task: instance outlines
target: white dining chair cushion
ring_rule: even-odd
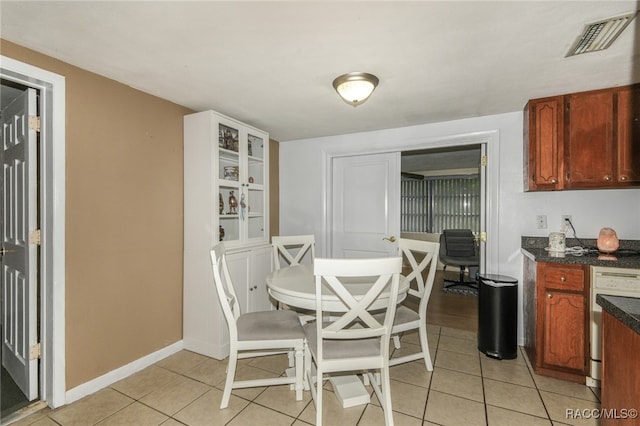
[[[380,337],[375,338],[354,340],[324,340],[323,353],[323,358],[328,359],[355,358],[373,356],[379,356],[380,352]],[[317,356],[317,327],[315,323],[308,323],[304,326],[304,330],[307,336],[307,343],[309,351],[313,354]]]
[[[304,338],[305,334],[299,320],[298,316],[295,312],[287,310],[278,310],[276,311],[270,311],[256,312],[243,314],[237,319],[238,341],[265,340],[282,340],[289,339]]]
[[[419,314],[413,310],[403,305],[398,305],[396,311],[394,319],[394,325],[404,324],[419,320],[420,318]],[[377,313],[374,316],[377,320],[382,321],[384,318],[385,312]]]

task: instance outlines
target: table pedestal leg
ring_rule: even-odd
[[[343,408],[347,408],[359,405],[370,403],[370,396],[362,382],[356,375],[351,375],[349,376],[337,376],[329,378],[329,379],[333,386],[335,394]]]

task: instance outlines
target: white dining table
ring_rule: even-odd
[[[316,310],[316,296],[315,277],[313,271],[313,265],[302,264],[275,270],[268,275],[266,280],[269,294],[277,301],[289,306],[306,310]],[[330,378],[336,396],[344,408],[370,403],[370,396],[360,379],[354,375],[348,376],[336,376]],[[342,280],[346,288],[357,299],[365,294],[373,283],[371,277],[359,277]],[[322,295],[323,312],[345,312],[347,308],[334,293],[326,288]],[[388,291],[381,293],[368,309],[373,310],[386,309],[390,295]],[[408,281],[401,278],[398,291],[398,303],[405,299],[409,288]]]

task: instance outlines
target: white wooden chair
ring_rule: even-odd
[[[417,329],[421,347],[421,352],[398,357],[391,358],[389,364],[392,366],[417,360],[423,358],[428,371],[433,371],[433,366],[428,345],[426,326],[426,316],[428,303],[433,286],[437,264],[439,248],[440,243],[400,238],[398,243],[399,255],[406,258],[411,268],[411,272],[406,275],[404,279],[410,283],[415,282],[415,288],[410,287],[409,294],[419,299],[419,306],[417,312],[402,304],[397,307],[392,333],[396,349],[400,348],[399,333]],[[425,280],[424,270],[428,270]]]
[[[303,262],[313,264],[315,257],[315,235],[294,235],[292,236],[273,236],[272,240],[274,267],[276,269],[298,265]],[[279,303],[278,309],[291,309],[295,311],[299,314],[299,320],[304,324],[315,319],[315,313],[286,306]]]
[[[221,306],[229,329],[230,351],[226,380],[220,408],[227,408],[232,389],[276,385],[293,384],[296,392],[296,400],[302,400],[303,382],[303,362],[305,335],[296,312],[285,310],[254,312],[241,314],[239,305],[227,267],[224,244],[219,242],[210,253],[215,285]],[[270,355],[278,353],[291,353],[295,353],[295,376],[238,381],[234,380],[238,359]]]
[[[276,236],[272,237],[273,255],[275,269],[279,269],[283,267],[298,265],[305,259],[309,264],[313,264],[315,256],[315,235],[295,235],[293,236]]]
[[[322,425],[322,387],[325,373],[353,371],[357,374],[364,370],[384,410],[385,425],[393,425],[389,371],[389,344],[392,326],[397,303],[399,280],[402,259],[398,257],[371,259],[315,259],[314,270],[316,286],[316,318],[324,318],[321,292],[328,293],[335,293],[345,306],[345,313],[331,312],[332,321],[318,321],[306,324],[304,328],[307,336],[307,349],[305,353],[305,366],[306,376],[316,407],[316,426]],[[355,298],[342,283],[350,277],[370,277],[373,284],[363,296]],[[384,318],[374,317],[368,310],[385,290],[390,292]],[[376,380],[374,373],[379,375],[380,381]]]

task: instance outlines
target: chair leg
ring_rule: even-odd
[[[302,346],[295,349],[295,370],[296,384],[295,382],[296,400],[298,401],[302,400],[303,396],[304,382],[303,377],[304,376],[303,365],[304,350]]]
[[[401,345],[400,343],[400,339],[398,334],[397,334],[393,336],[393,340],[395,349],[400,349]]]
[[[380,371],[381,378],[380,379],[382,395],[384,401],[380,401],[383,408],[386,426],[394,426],[392,407],[390,388],[389,368],[382,368]]]
[[[426,321],[421,321],[421,324],[419,328],[419,336],[421,347],[422,353],[427,371],[433,371],[433,366],[430,354],[427,335],[426,328]]]
[[[234,381],[238,355],[236,350],[232,348],[230,351],[229,360],[227,368],[227,375],[221,403],[220,410],[228,407],[230,397],[233,386]]]
[[[319,368],[316,371],[316,397],[315,401],[316,411],[316,426],[322,426],[323,396],[323,387],[322,372]]]

